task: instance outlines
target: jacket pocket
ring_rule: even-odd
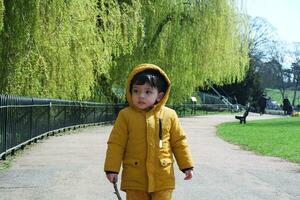
[[[173,163],[172,159],[168,158],[162,158],[164,159],[160,159],[160,163],[162,167],[164,167],[168,166]]]
[[[124,166],[130,166],[137,167],[141,166],[141,164],[140,160],[136,159],[127,159],[123,161]]]

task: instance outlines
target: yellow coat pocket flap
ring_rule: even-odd
[[[168,158],[163,158],[165,159],[160,159],[161,166],[165,167],[166,166],[167,166],[172,163],[173,163],[172,159]]]
[[[123,164],[126,165],[130,165],[135,167],[139,167],[141,164],[140,160],[136,159],[128,159],[124,160]]]

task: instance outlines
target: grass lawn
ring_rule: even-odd
[[[236,122],[224,123],[218,126],[217,134],[222,138],[227,141],[234,144],[240,145],[244,149],[253,151],[257,153],[265,155],[278,157],[286,159],[290,161],[295,162],[300,164],[300,117],[289,117],[285,118],[266,120],[250,121],[246,124],[240,124]]]
[[[266,88],[265,90],[268,96],[271,97],[271,100],[275,101],[279,104],[283,104],[282,103],[283,100],[279,89],[274,89]],[[286,90],[285,95],[286,97],[287,95],[289,99],[292,103],[292,100],[294,95],[294,91],[290,90]],[[300,104],[300,91],[297,91],[296,101],[295,104]]]

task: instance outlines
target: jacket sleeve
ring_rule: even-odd
[[[104,171],[108,172],[107,171],[119,173],[121,165],[123,159],[124,151],[126,146],[128,134],[128,130],[126,120],[125,114],[122,110],[119,114],[116,120],[113,128],[110,135],[109,139],[107,143],[108,145],[104,167]]]
[[[180,169],[181,170],[188,169],[192,169],[193,167],[193,163],[191,153],[188,146],[185,133],[184,132],[181,126],[177,115],[175,111],[174,110],[174,114],[172,116],[171,136],[171,144],[173,153]]]

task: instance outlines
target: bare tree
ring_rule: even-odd
[[[249,53],[250,57],[254,57],[257,59],[261,59],[268,55],[270,45],[273,43],[271,42],[276,40],[278,36],[277,36],[275,28],[265,19],[261,17],[257,17],[253,18],[250,17],[249,22],[249,30],[248,34],[249,40],[248,46],[249,44]]]
[[[285,65],[286,61],[286,56],[288,53],[288,51],[286,47],[286,44],[281,41],[272,41],[272,45],[270,47],[270,52],[271,62],[274,64],[269,66],[274,69],[276,77],[279,81],[279,89],[281,93],[282,97],[282,99],[284,99],[285,93],[287,88],[288,88],[290,80],[291,80],[291,70]]]

